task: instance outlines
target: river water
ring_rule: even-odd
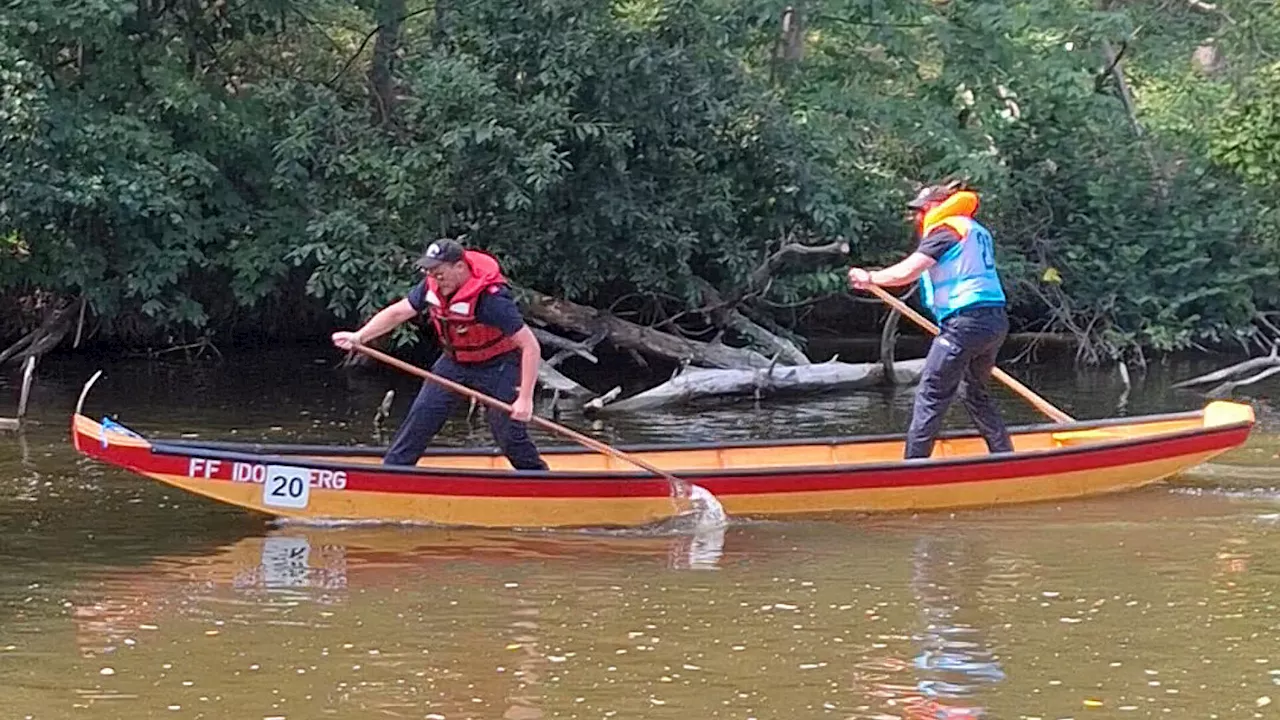
[[[42,366],[32,400],[32,422],[22,434],[0,435],[0,718],[781,718],[1240,718],[1273,716],[1280,701],[1280,497],[1279,422],[1262,386],[1241,389],[1259,410],[1260,425],[1246,447],[1163,486],[1109,498],[989,510],[892,517],[835,516],[783,522],[734,522],[721,534],[481,531],[416,527],[316,527],[280,525],[84,460],[69,447],[66,423],[82,384],[98,366],[76,358],[50,358]],[[199,364],[113,359],[85,405],[89,416],[110,415],[144,433],[229,439],[376,444],[372,412],[388,388],[396,388],[395,419],[406,407],[415,383],[385,372],[339,372],[328,350],[294,350]],[[647,414],[592,423],[569,412],[561,421],[612,442],[814,436],[902,430],[907,422],[911,392],[885,390]],[[1127,393],[1115,370],[1077,373],[1058,362],[1010,370],[1069,412],[1085,418],[1196,408],[1204,398],[1168,387],[1225,360],[1152,366]],[[457,419],[440,442],[457,445],[488,442],[482,422]],[[1039,421],[1023,402],[999,390],[1011,422]],[[0,415],[11,413],[17,377],[0,375]]]

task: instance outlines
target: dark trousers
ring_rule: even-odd
[[[941,331],[931,344],[914,402],[912,419],[907,436],[905,455],[907,459],[929,457],[946,413],[957,393],[992,453],[1012,451],[1012,444],[998,409],[986,388],[1000,348],[1008,332],[1008,320],[1004,307],[987,307],[960,311],[946,318],[941,324]]]
[[[442,428],[451,412],[463,397],[429,380],[424,382],[420,391],[399,428],[382,462],[389,465],[415,465],[429,443]],[[458,363],[442,355],[431,368],[434,374],[475,389],[497,399],[510,403],[518,396],[520,362],[518,357],[504,358],[478,365]],[[493,437],[514,468],[524,470],[547,470],[546,465],[528,434],[525,423],[514,421],[508,413],[492,408],[486,408],[486,418]]]

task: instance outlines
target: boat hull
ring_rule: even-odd
[[[974,434],[954,434],[941,441],[933,459],[908,461],[886,459],[901,448],[901,440],[881,438],[705,446],[668,446],[635,449],[651,461],[714,494],[730,516],[762,517],[841,512],[910,512],[1062,500],[1130,490],[1152,484],[1245,443],[1255,418],[1248,405],[1215,402],[1198,412],[1014,430],[1015,453],[988,456]],[[416,469],[381,466],[375,452],[348,449],[150,440],[77,414],[73,419],[73,442],[81,453],[197,495],[275,516],[318,521],[407,522],[480,527],[607,527],[647,525],[669,518],[678,511],[666,480],[615,467],[614,462],[568,449],[548,451],[552,473],[515,472],[492,451],[446,451],[425,457]],[[300,496],[290,496],[289,479]]]

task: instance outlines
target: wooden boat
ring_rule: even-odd
[[[635,446],[625,450],[714,494],[729,516],[767,517],[813,513],[923,511],[1075,498],[1138,488],[1192,467],[1245,442],[1256,419],[1250,405],[1216,400],[1199,411],[1013,428],[1014,453],[989,455],[981,438],[972,432],[944,433],[930,459],[902,461],[902,435],[805,440]],[[546,448],[547,472],[514,471],[496,449],[431,448],[415,468],[383,466],[382,449],[145,438],[110,420],[99,423],[80,413],[92,379],[82,394],[72,421],[73,444],[82,454],[199,495],[275,516],[318,521],[377,521],[489,527],[620,527],[646,525],[670,518],[677,511],[668,482],[615,458],[574,447]]]

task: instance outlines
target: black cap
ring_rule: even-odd
[[[464,247],[454,239],[443,238],[432,242],[426,249],[422,255],[414,264],[418,267],[424,269],[430,269],[442,264],[456,262],[462,260],[464,255]]]
[[[908,207],[914,209],[922,209],[934,204],[940,203],[962,188],[962,183],[956,179],[945,184],[931,185],[921,188],[915,197],[907,203]]]

